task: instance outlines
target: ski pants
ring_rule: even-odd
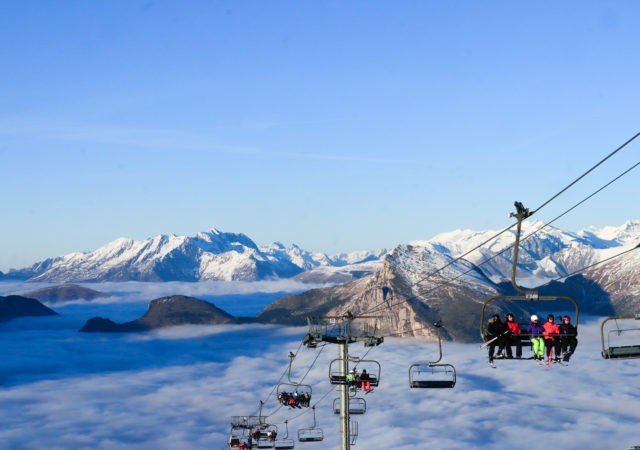
[[[560,343],[558,339],[545,339],[546,351],[546,355],[550,357],[552,349],[555,349],[555,357],[559,359],[561,351],[560,347]]]
[[[533,352],[534,356],[544,356],[544,352],[545,348],[544,339],[541,337],[532,337],[531,340]]]

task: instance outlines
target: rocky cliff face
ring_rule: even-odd
[[[265,308],[258,316],[259,321],[305,325],[307,316],[339,316],[350,312],[355,315],[374,316],[378,319],[361,319],[372,325],[377,324],[380,334],[385,335],[435,337],[436,329],[433,324],[439,320],[443,322],[442,335],[444,339],[466,342],[477,341],[479,337],[478,327],[481,303],[486,297],[497,294],[497,290],[489,280],[467,263],[457,262],[450,268],[432,279],[427,279],[428,274],[453,260],[428,246],[418,247],[408,245],[398,247],[385,258],[382,268],[373,275],[339,286],[312,290],[301,294],[284,297]],[[433,288],[442,282],[442,277],[454,273],[458,275],[467,270],[471,271],[465,275],[466,282],[456,283],[446,287]]]

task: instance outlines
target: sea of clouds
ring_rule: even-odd
[[[325,441],[317,443],[296,443],[296,449],[340,448],[338,417],[331,406],[338,393],[328,381],[329,366],[339,353],[336,345],[327,344],[311,350],[301,345],[306,328],[259,325],[183,326],[136,334],[78,333],[87,318],[99,315],[119,321],[132,320],[143,314],[152,298],[179,293],[205,298],[230,311],[237,302],[235,313],[254,314],[287,288],[280,286],[256,291],[245,286],[236,291],[205,291],[198,285],[135,284],[89,286],[115,295],[109,300],[97,303],[81,302],[51,307],[61,314],[57,317],[25,318],[0,324],[0,405],[0,447],[27,449],[224,449],[228,440],[231,416],[258,414],[263,400],[262,414],[279,429],[279,436],[297,437],[297,430],[313,425],[312,411],[279,406],[275,398],[278,384],[288,382],[289,351],[295,353],[290,377],[312,386],[318,426],[324,430]],[[350,346],[350,353],[381,363],[381,385],[365,397],[367,414],[351,417],[359,423],[355,448],[384,449],[401,447],[451,449],[557,448],[570,449],[621,449],[640,444],[640,395],[639,360],[612,361],[601,359],[600,318],[582,318],[580,326],[578,351],[568,366],[540,366],[530,360],[499,361],[495,370],[488,365],[486,351],[477,344],[444,343],[444,361],[455,366],[458,380],[454,389],[409,389],[408,366],[438,358],[437,344],[423,340],[388,338],[379,347],[367,348],[358,343]],[[19,292],[23,285],[0,283],[0,295]],[[176,292],[190,287],[193,292]]]

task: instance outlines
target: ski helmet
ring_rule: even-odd
[[[534,315],[531,316],[531,321],[533,322],[538,321],[538,316],[534,314]]]

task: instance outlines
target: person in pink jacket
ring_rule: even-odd
[[[547,359],[550,363],[552,360],[551,353],[553,348],[555,353],[555,362],[560,362],[560,355],[561,351],[560,342],[560,330],[558,325],[554,323],[555,318],[554,318],[553,314],[549,314],[547,318],[547,322],[543,326],[543,335],[545,342],[546,353]]]

